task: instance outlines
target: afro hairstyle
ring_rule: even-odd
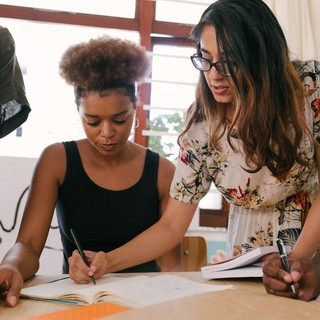
[[[135,85],[135,83],[142,82],[143,78],[146,77],[149,71],[150,63],[145,48],[131,41],[105,35],[99,38],[91,39],[87,42],[83,42],[71,46],[66,50],[61,59],[59,66],[60,75],[67,83],[76,87],[84,89],[88,91],[99,91],[114,87],[118,87],[124,85]]]

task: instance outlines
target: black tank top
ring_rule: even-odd
[[[95,184],[87,175],[83,167],[78,149],[75,141],[63,142],[66,151],[67,167],[64,183],[60,187],[56,209],[63,249],[63,272],[68,274],[68,258],[76,248],[71,238],[70,228],[74,228],[84,250],[101,251],[108,252],[126,243],[159,220],[159,195],[157,187],[157,182],[159,159],[159,154],[147,149],[143,172],[139,181],[127,190],[115,191],[105,189]],[[160,270],[156,260],[146,263],[121,271],[123,272],[155,272]]]

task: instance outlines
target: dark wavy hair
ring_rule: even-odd
[[[210,137],[210,145],[215,148],[220,149],[219,141],[226,129],[229,143],[235,151],[239,151],[232,144],[230,137],[236,122],[238,138],[242,140],[248,172],[257,172],[266,165],[273,175],[280,179],[284,178],[296,161],[302,165],[308,165],[307,161],[298,151],[299,145],[305,134],[312,138],[307,126],[303,111],[305,100],[303,85],[289,57],[289,49],[283,32],[275,16],[266,4],[261,0],[218,0],[212,4],[204,11],[198,24],[192,29],[191,38],[196,42],[197,50],[200,55],[200,40],[203,29],[209,25],[215,28],[217,42],[220,58],[224,56],[231,72],[231,79],[230,84],[233,90],[235,109],[235,115],[229,130],[226,125],[226,107],[215,100],[205,80],[204,72],[200,72],[199,80],[197,84],[195,101],[189,109],[186,126],[179,138],[179,142],[193,123],[206,120],[208,124]],[[230,62],[235,62],[241,73],[241,82],[234,73]],[[219,118],[219,126],[213,127],[213,120]]]
[[[113,89],[117,89],[121,94],[129,96],[134,104],[136,101],[136,93],[135,87],[137,83],[142,81],[149,71],[150,62],[145,49],[138,44],[131,41],[105,35],[101,37],[70,46],[63,55],[60,61],[59,67],[60,75],[64,78],[67,83],[74,86],[77,107],[79,104],[79,100],[89,92],[95,91],[103,94],[108,90]]]

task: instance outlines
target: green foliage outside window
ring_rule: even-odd
[[[150,130],[155,131],[172,133],[176,133],[178,134],[182,131],[184,123],[184,114],[181,112],[176,112],[172,114],[162,114],[155,117],[150,121]],[[149,146],[152,150],[156,151],[161,155],[167,158],[176,158],[177,156],[176,152],[177,148],[177,137],[172,137],[172,139],[169,139],[165,136],[149,136]]]

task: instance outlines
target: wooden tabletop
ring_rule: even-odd
[[[208,281],[203,279],[200,272],[180,272],[171,274],[182,276],[195,281],[203,283],[210,283],[219,285],[224,284],[231,284],[235,287],[229,290],[205,293],[175,300],[147,307],[134,309],[100,319],[137,320],[156,320],[160,319],[189,320],[204,320],[221,319],[225,320],[234,319],[256,320],[273,319],[320,319],[320,302],[304,302],[291,299],[278,297],[266,294],[264,287],[260,279],[215,280]],[[20,300],[17,306],[13,308],[6,307],[4,297],[0,297],[0,319],[11,320],[21,320],[29,317],[72,308],[77,308],[77,306],[49,302],[25,300]],[[58,276],[37,276],[25,284],[28,286],[50,281],[60,277]],[[125,277],[137,275],[138,274],[117,274],[117,276]],[[148,273],[148,275],[159,275],[159,273]]]

